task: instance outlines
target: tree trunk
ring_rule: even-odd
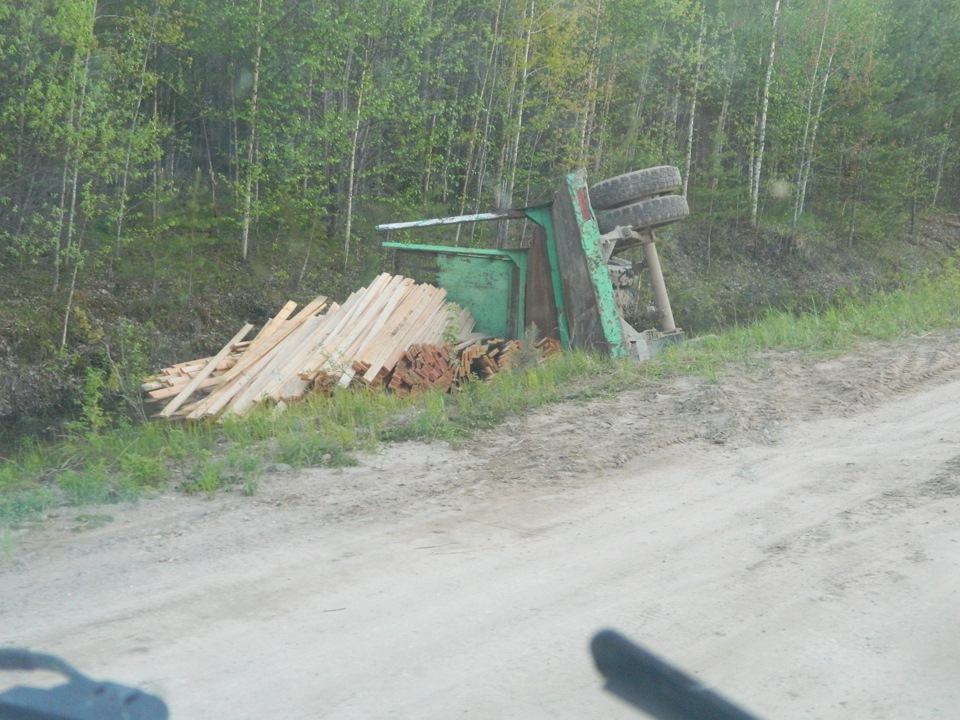
[[[495,60],[501,42],[500,33],[500,26],[503,9],[503,0],[499,0],[494,21],[493,35],[479,91],[480,107],[485,109],[482,114],[479,107],[471,130],[461,192],[461,201],[459,214],[465,214],[469,189],[470,179],[474,173],[474,161],[478,156],[478,196],[482,182],[482,175],[486,160],[486,145],[491,117],[492,97],[492,89],[490,90],[491,100],[487,101],[487,90],[495,86]],[[453,243],[459,246],[459,237],[462,226],[457,224]],[[482,122],[483,132],[478,136]],[[494,82],[490,82],[492,74],[494,78]],[[479,146],[480,152],[476,153]]]
[[[241,229],[241,258],[243,262],[247,262],[249,253],[249,242],[255,174],[255,166],[257,135],[258,98],[262,51],[263,0],[258,0],[258,12],[256,24],[256,44],[251,95],[250,106],[250,129],[248,141],[246,159],[247,163]]]
[[[756,227],[757,222],[760,182],[764,151],[770,92],[776,50],[777,28],[781,4],[781,0],[775,0],[772,25],[771,41],[765,80],[763,88],[761,113],[757,133],[757,146],[755,158],[755,166],[752,174],[751,205],[750,214],[752,226]]]
[[[131,119],[129,134],[124,152],[124,164],[122,172],[116,223],[114,256],[119,257],[123,227],[127,208],[128,188],[133,149],[133,142],[138,126],[139,116],[146,84],[146,72],[150,55],[153,47],[156,27],[160,9],[159,3],[155,6],[157,15],[151,28],[140,71],[139,83],[133,115]]]
[[[81,136],[84,128],[84,120],[86,105],[86,99],[90,70],[91,53],[88,49],[85,59],[81,87],[76,116],[76,125],[73,129],[75,140],[71,160],[73,164],[71,181],[70,202],[66,230],[64,249],[69,251],[73,245],[78,203],[79,170],[81,157],[83,153],[83,140]],[[75,267],[80,261],[79,256],[75,260]],[[96,5],[94,5],[94,18],[96,13]]]
[[[701,6],[701,16],[697,42],[696,67],[692,90],[686,141],[686,159],[682,182],[682,196],[688,197],[689,178],[692,171],[692,160],[694,140],[694,134],[697,103],[703,63],[703,42],[705,30],[705,7]]]
[[[712,253],[712,234],[714,226],[714,207],[719,186],[719,179],[722,168],[721,158],[724,147],[726,121],[729,108],[729,99],[732,86],[733,71],[731,66],[725,85],[721,109],[714,134],[710,204],[708,212],[707,249],[706,255],[707,267],[710,268]]]
[[[593,121],[596,113],[596,109],[600,58],[600,31],[602,16],[602,0],[596,0],[594,30],[592,39],[586,90],[586,95],[581,113],[580,142],[578,165],[585,168],[588,164],[589,148],[591,138]]]
[[[792,227],[796,228],[799,218],[803,211],[807,184],[819,121],[822,115],[823,104],[833,59],[833,49],[830,53],[823,81],[818,79],[830,16],[831,0],[828,0],[824,21],[808,92],[805,123],[800,150],[800,162],[798,166]],[[812,111],[818,83],[822,83],[816,112]]]
[[[938,159],[936,178],[932,197],[930,207],[935,209],[942,184],[946,157],[950,144],[949,132],[952,125],[952,117],[946,124],[944,130],[944,135]]]
[[[505,165],[508,170],[508,180],[502,184],[498,205],[502,208],[508,208],[512,206],[519,158],[519,148],[524,126],[524,113],[526,100],[527,84],[530,72],[530,63],[534,22],[535,18],[535,0],[529,0],[528,8],[525,18],[527,22],[520,74],[520,81],[517,100],[516,120],[514,125],[512,141],[510,146]],[[498,225],[496,246],[501,249],[506,246],[508,235],[508,224],[502,221]]]
[[[346,216],[344,240],[344,269],[348,267],[352,227],[356,165],[361,127],[362,110],[367,72],[366,61],[365,60],[360,79],[357,100],[351,150],[348,178]]]

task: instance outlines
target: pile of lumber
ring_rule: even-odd
[[[431,390],[450,391],[470,377],[487,379],[500,372],[516,365],[522,352],[522,342],[480,335],[475,335],[453,347],[448,345],[418,344],[411,346],[401,357],[390,376],[388,385],[391,390],[402,396]],[[562,350],[560,343],[553,338],[544,338],[532,344],[528,361],[539,363]]]
[[[215,356],[173,365],[142,384],[151,399],[166,403],[157,415],[162,418],[210,419],[244,414],[259,403],[270,402],[282,407],[312,390],[359,384],[374,386],[387,383],[397,364],[414,344],[441,346],[446,340],[460,341],[471,338],[474,322],[468,311],[444,300],[447,291],[400,276],[381,274],[366,288],[356,291],[341,305],[319,297],[294,314],[297,305],[291,301],[249,341],[244,341],[254,326],[247,325]]]
[[[461,383],[466,376],[461,367],[456,355],[449,345],[423,344],[414,344],[403,354],[393,371],[388,386],[395,393],[402,396],[433,390],[448,392]]]
[[[463,376],[470,376],[486,379],[517,364],[522,351],[522,343],[518,340],[505,340],[501,338],[487,338],[480,341],[468,343],[460,352],[458,359]],[[560,352],[561,346],[557,340],[548,337],[536,341],[532,346],[532,359],[538,362]]]
[[[254,328],[248,323],[214,356],[175,364],[146,379],[142,386],[150,399],[163,404],[156,417],[200,420],[245,414],[258,404],[269,403],[282,407],[312,391],[327,391],[340,385],[386,386],[402,396],[432,390],[451,391],[469,377],[486,378],[515,365],[524,349],[520,341],[494,338],[473,331],[474,321],[469,312],[445,299],[447,291],[400,276],[381,274],[369,286],[353,293],[341,306],[321,296],[297,311],[297,303],[289,302],[250,340],[245,339]],[[560,351],[560,344],[549,337],[534,343],[529,354],[537,361]]]

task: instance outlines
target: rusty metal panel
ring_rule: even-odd
[[[581,172],[570,174],[565,178],[555,196],[552,211],[556,251],[564,282],[563,288],[572,346],[577,349],[594,350],[613,357],[623,357],[626,351],[615,304],[613,288],[603,258],[599,231],[591,209],[587,192],[585,174]]]
[[[554,298],[554,291],[546,243],[546,235],[543,228],[535,225],[534,237],[528,249],[528,266],[526,296],[526,306],[524,322],[526,329],[535,324],[541,337],[550,337],[560,340],[558,311]]]

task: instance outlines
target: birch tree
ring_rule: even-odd
[[[771,84],[773,76],[776,53],[778,26],[781,4],[781,0],[774,0],[769,52],[767,59],[765,77],[761,91],[761,104],[756,129],[755,151],[753,153],[753,163],[751,168],[750,219],[752,225],[757,226],[758,207],[762,169],[765,148]]]

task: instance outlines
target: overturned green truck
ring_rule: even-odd
[[[471,311],[479,331],[507,339],[521,338],[526,328],[535,325],[540,335],[557,338],[564,349],[583,349],[614,358],[627,357],[642,360],[655,353],[663,343],[683,339],[683,332],[675,325],[656,249],[655,229],[689,216],[686,198],[675,193],[681,186],[679,169],[669,165],[630,172],[589,186],[584,172],[571,173],[562,179],[550,202],[537,206],[470,215],[383,224],[377,230],[394,231],[489,221],[528,220],[533,226],[532,238],[517,248],[472,248],[387,241],[381,244],[390,252],[393,271],[445,288],[450,299]],[[654,302],[646,316],[659,327],[637,330],[624,319],[624,292],[635,280],[631,263],[614,257],[617,251],[641,245]]]

